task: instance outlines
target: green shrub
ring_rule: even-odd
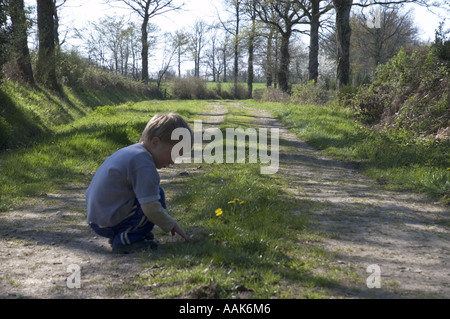
[[[79,87],[83,85],[82,81],[84,74],[88,71],[89,66],[87,61],[81,57],[74,51],[67,53],[61,51],[57,54],[59,55],[57,71],[58,71],[59,77],[63,85],[74,87]]]
[[[446,31],[443,28],[443,23],[440,23],[438,30],[436,30],[436,34],[434,43],[433,43],[432,47],[436,54],[438,58],[444,61],[449,62],[450,62],[450,29]]]
[[[253,98],[257,101],[262,102],[274,102],[285,103],[285,104],[290,102],[290,95],[278,89],[270,87],[265,88],[267,89],[259,89],[255,90],[253,94]]]
[[[172,83],[171,88],[171,92],[172,96],[176,99],[188,99],[186,100],[195,99],[204,99],[213,98],[214,94],[208,90],[205,81],[198,78],[193,77],[189,78],[176,78]]]
[[[235,86],[234,84],[229,87],[229,94],[235,99],[245,99],[249,96],[248,95],[247,87],[241,83],[237,83]]]
[[[348,104],[352,102],[358,92],[359,88],[354,86],[350,84],[346,85],[342,85],[337,94],[337,101],[340,105],[344,107],[348,105]]]
[[[10,124],[2,117],[0,117],[0,150],[3,149],[5,149],[8,145],[12,136],[12,128]]]
[[[310,81],[305,84],[293,85],[292,90],[292,95],[291,102],[298,104],[308,104],[323,105],[327,103],[329,99],[329,95],[327,91],[321,85],[314,82],[314,81]]]
[[[357,93],[354,95],[353,100],[356,101],[353,105],[355,110],[356,117],[362,122],[366,124],[374,124],[380,121],[382,115],[385,109],[386,97],[383,93],[383,90],[381,90],[377,87],[372,87],[368,85],[363,85],[365,86],[361,86]]]
[[[374,82],[370,85],[361,87],[355,97],[352,104],[360,120],[370,124],[379,123],[383,126],[407,130],[420,135],[435,135],[440,131],[448,127],[450,119],[450,101],[448,88],[450,87],[450,71],[447,65],[440,60],[435,51],[427,48],[415,52],[411,55],[407,55],[403,49],[397,55],[387,63],[378,67]]]

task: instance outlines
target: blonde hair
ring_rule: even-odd
[[[172,140],[172,133],[175,129],[180,128],[184,128],[188,129],[192,138],[193,134],[189,125],[180,115],[173,113],[167,114],[156,114],[148,123],[141,136],[140,142],[147,142],[151,141],[154,137],[158,137],[162,142],[168,143],[174,145],[179,141],[177,140]]]

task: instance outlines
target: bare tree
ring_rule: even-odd
[[[87,52],[90,63],[94,64],[100,67],[112,70],[117,74],[127,76],[131,75],[134,79],[138,79],[138,75],[140,71],[138,71],[139,52],[141,51],[140,42],[138,39],[140,34],[138,26],[132,22],[125,22],[124,20],[114,16],[106,16],[98,21],[91,22],[81,30],[75,30],[78,38],[81,39]],[[152,34],[158,31],[155,25],[149,23],[149,46],[152,47],[155,42],[155,38]]]
[[[188,34],[185,32],[181,30],[177,30],[172,36],[173,47],[174,46],[176,50],[177,65],[178,77],[181,78],[181,65],[183,56],[186,54],[187,50],[187,45],[189,41],[188,38]]]
[[[318,71],[319,67],[319,29],[321,25],[321,17],[333,9],[333,5],[331,0],[311,0],[306,2],[300,1],[299,3],[302,7],[305,13],[309,20],[310,28],[310,35],[309,55],[308,76],[310,81],[317,82],[319,73]]]
[[[141,29],[142,53],[141,51],[142,63],[142,81],[147,84],[149,80],[149,73],[148,69],[149,65],[148,61],[149,51],[148,28],[149,23],[150,19],[156,16],[164,14],[171,11],[175,11],[181,9],[184,3],[180,5],[176,5],[174,0],[107,0],[107,2],[115,2],[119,1],[125,4],[135,13],[142,19]]]
[[[243,2],[243,11],[248,17],[250,25],[246,30],[247,39],[248,57],[247,76],[247,80],[248,98],[252,98],[253,94],[254,69],[255,59],[255,46],[257,35],[257,15],[254,4],[255,0],[247,0]]]
[[[55,12],[55,8],[53,0],[37,0],[38,31],[39,45],[38,57],[36,69],[36,76],[39,82],[47,86],[52,89],[56,90],[60,89],[57,79],[56,70],[55,38],[54,20]]]
[[[292,33],[300,30],[294,28],[298,25],[306,23],[305,19],[306,15],[300,2],[304,0],[255,0],[255,9],[260,19],[264,22],[273,26],[281,35],[280,58],[280,66],[278,72],[278,77],[280,89],[286,92],[289,90],[289,71],[290,59],[289,46]]]
[[[219,44],[218,51],[219,55],[218,59],[220,59],[222,64],[223,72],[222,82],[226,83],[227,81],[228,83],[228,60],[230,55],[231,57],[232,53],[230,47],[230,45],[232,42],[229,35],[227,34],[224,38]]]
[[[241,19],[241,7],[244,0],[227,0],[226,3],[230,6],[232,13],[232,18],[227,21],[222,21],[219,14],[219,19],[223,29],[233,37],[234,55],[234,90],[236,93],[237,88],[239,69],[239,38]]]
[[[369,11],[369,16],[378,15],[379,24],[376,28],[372,28],[367,25],[368,16],[362,13],[356,14],[352,20],[353,27],[351,49],[351,61],[358,61],[357,65],[365,66],[366,69],[373,70],[379,64],[385,63],[396,54],[400,47],[407,47],[413,45],[418,31],[413,25],[414,24],[408,13],[400,15],[399,10],[386,8],[382,8]]]
[[[24,0],[7,0],[7,8],[11,19],[13,36],[12,37],[13,57],[21,74],[20,75],[21,79],[27,83],[34,84],[34,79],[27,39],[27,24],[24,4]]]
[[[350,39],[351,35],[350,16],[352,6],[367,7],[374,5],[389,6],[410,3],[426,7],[445,5],[446,1],[418,0],[391,0],[393,1],[385,0],[359,0],[355,1],[351,0],[333,0],[336,13],[336,32],[338,52],[337,79],[338,88],[348,84],[350,77]]]
[[[60,40],[59,33],[59,16],[58,14],[59,8],[63,6],[68,0],[53,0],[54,10],[54,36],[56,48],[58,50],[65,42],[65,36],[63,40]],[[67,31],[66,34],[67,36]]]
[[[268,25],[261,34],[261,36],[266,43],[266,45],[262,46],[261,58],[263,67],[265,74],[266,86],[270,88],[273,84],[277,88],[278,58],[278,53],[279,33],[272,25]]]
[[[207,60],[207,66],[211,69],[212,81],[217,82],[222,71],[223,64],[222,63],[222,59],[219,58],[219,53],[220,37],[219,30],[218,26],[214,25],[210,27],[209,48],[205,53]]]
[[[175,41],[170,41],[174,39],[174,36],[169,33],[165,33],[163,36],[163,51],[162,58],[161,67],[158,73],[157,80],[157,84],[158,90],[160,89],[162,81],[169,69],[172,63],[172,61],[178,50],[178,43]]]
[[[200,77],[200,66],[202,54],[202,51],[206,44],[205,37],[208,27],[206,23],[202,20],[198,18],[193,27],[191,35],[190,33],[189,49],[192,54],[194,61],[194,77]]]

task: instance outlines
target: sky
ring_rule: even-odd
[[[180,28],[193,25],[197,18],[201,18],[206,21],[217,20],[217,8],[222,8],[224,4],[224,0],[184,0],[186,4],[185,9],[181,12],[173,12],[169,13],[164,16],[156,17],[154,21],[159,25],[163,31],[173,31]],[[130,16],[130,10],[125,10],[112,7],[106,4],[104,0],[69,0],[61,10],[61,18],[62,22],[71,26],[81,27],[87,21],[95,21],[106,15],[111,15]],[[414,18],[420,32],[420,38],[426,41],[434,38],[434,32],[442,19],[423,8],[418,6],[408,5],[412,8]],[[30,3],[36,3],[32,0],[26,0]],[[447,26],[450,26],[450,21],[447,21]],[[182,2],[183,0],[177,0],[175,1]],[[450,20],[450,16],[446,19]]]
[[[221,7],[222,0],[184,0],[185,5],[182,11],[176,12],[170,12],[161,16],[157,16],[150,21],[159,25],[163,31],[173,31],[184,27],[193,25],[197,18],[201,18],[205,20],[210,20],[216,18],[216,7]],[[111,5],[105,4],[105,0],[69,0],[61,14],[71,20],[71,25],[82,26],[85,21],[95,21],[107,15],[114,15],[130,17],[131,9],[119,1]],[[175,3],[182,3],[183,0],[175,0]],[[137,17],[131,14],[132,19]]]

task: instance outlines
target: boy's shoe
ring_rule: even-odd
[[[148,232],[145,236],[145,240],[154,240],[154,236],[153,232],[149,231],[151,232]]]
[[[156,241],[152,240],[144,240],[137,242],[130,245],[112,245],[112,252],[116,254],[130,254],[143,249],[150,247],[151,250],[157,250],[158,245]]]

